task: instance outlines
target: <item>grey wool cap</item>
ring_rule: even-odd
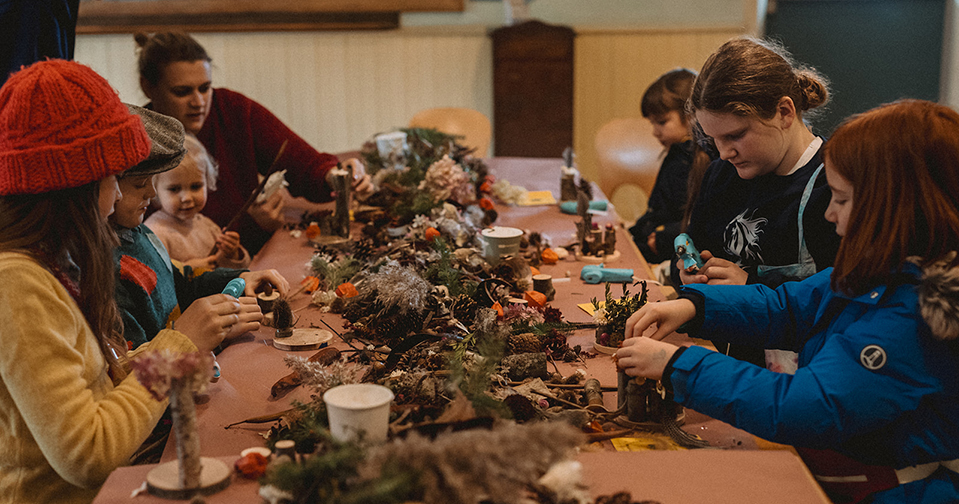
[[[184,145],[184,129],[181,123],[173,118],[135,105],[125,104],[131,113],[138,115],[141,119],[151,141],[150,153],[146,159],[133,167],[125,171],[123,175],[151,175],[161,173],[173,169],[179,165],[186,152]]]

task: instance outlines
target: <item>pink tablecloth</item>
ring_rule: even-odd
[[[583,478],[589,485],[590,494],[594,497],[628,491],[635,501],[652,500],[664,504],[737,504],[760,503],[793,504],[826,504],[830,503],[797,456],[787,451],[755,451],[699,450],[684,452],[668,451],[619,453],[606,451],[580,454],[576,458],[583,464]],[[130,494],[141,486],[152,465],[121,468],[113,473],[94,502],[98,504],[126,503],[157,504],[188,501],[170,501],[144,493],[133,499]],[[209,504],[261,504],[256,482],[234,476],[232,484],[224,490],[205,499]],[[220,457],[225,463],[232,464],[236,457]]]
[[[760,452],[747,454],[702,450],[683,452],[618,454],[584,454],[589,482],[603,482],[595,485],[594,493],[630,489],[640,499],[655,497],[642,493],[655,485],[664,489],[673,486],[692,492],[747,495],[743,482],[754,485],[753,480],[740,477],[775,460],[783,470],[776,477],[791,484],[780,488],[806,487],[806,493],[784,492],[766,495],[765,502],[821,502],[817,500],[787,500],[819,490],[796,457],[791,454]],[[314,351],[295,352],[278,350],[271,345],[272,329],[263,328],[230,343],[218,357],[223,375],[197,406],[201,449],[203,456],[235,459],[243,449],[264,444],[262,435],[273,423],[245,424],[227,429],[229,424],[253,417],[280,412],[289,408],[293,399],[308,400],[310,395],[302,386],[279,400],[270,399],[270,389],[274,382],[288,373],[284,358],[291,355],[310,356]],[[604,285],[587,285],[578,279],[583,262],[563,261],[553,266],[545,265],[539,269],[557,279],[569,277],[569,281],[555,283],[556,299],[552,304],[570,321],[587,322],[592,318],[576,306],[604,296]],[[557,206],[501,207],[499,224],[543,232],[557,245],[574,241],[576,216],[562,214]],[[305,238],[292,238],[287,232],[278,232],[254,259],[251,269],[275,268],[295,286],[309,271],[307,264],[313,249]],[[489,160],[493,175],[532,190],[550,190],[558,198],[561,161],[549,159],[497,158]],[[756,450],[758,441],[749,434],[688,410],[685,429],[710,441],[713,446],[743,450]],[[125,468],[116,472],[107,483],[98,502],[116,502],[139,485],[145,472],[142,468]],[[325,327],[324,321],[338,331],[342,328],[342,319],[337,315],[322,313],[309,303],[309,296],[302,294],[291,301],[300,327]],[[634,269],[636,278],[649,278],[648,268],[621,226],[616,225],[621,260],[609,266]],[[615,369],[609,356],[600,355],[585,362],[562,366],[564,374],[580,367],[604,385],[616,385]],[[256,502],[255,485],[241,484],[232,487],[216,497],[216,502]],[[592,334],[585,331],[573,337],[570,343],[591,347]],[[693,478],[700,469],[715,476],[698,487]],[[614,212],[593,218],[599,224],[618,223]],[[162,457],[164,461],[176,459],[172,440]],[[679,344],[691,344],[691,339],[674,333],[669,340]],[[656,286],[651,286],[650,301],[662,300],[663,296]],[[606,467],[622,472],[622,477],[607,479]],[[778,480],[756,488],[780,489]],[[607,394],[607,406],[615,404],[615,394]],[[648,473],[658,475],[650,479],[643,475]],[[707,502],[694,499],[680,502]],[[658,499],[665,503],[680,501]]]

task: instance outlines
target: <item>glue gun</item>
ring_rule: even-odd
[[[239,298],[245,290],[245,280],[238,277],[229,281],[221,293],[229,295],[235,298]],[[221,375],[221,369],[216,359],[216,354],[212,352],[213,356],[214,374],[211,381],[217,381]]]
[[[698,271],[704,264],[699,252],[696,248],[691,238],[685,233],[682,233],[674,239],[674,248],[677,255],[683,262],[683,269],[690,273]]]

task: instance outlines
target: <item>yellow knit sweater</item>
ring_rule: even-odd
[[[167,405],[153,399],[132,374],[114,388],[98,343],[79,308],[66,290],[53,275],[28,256],[9,252],[0,254],[0,503],[90,503],[111,471],[124,464],[152,430]],[[179,332],[164,329],[152,342],[140,347],[138,351],[163,348],[187,352],[197,350],[192,342]]]

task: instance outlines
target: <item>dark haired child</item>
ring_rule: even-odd
[[[696,73],[690,69],[678,68],[665,73],[650,85],[644,93],[641,104],[642,115],[653,125],[653,134],[667,151],[648,200],[648,209],[629,230],[634,241],[648,263],[652,266],[674,258],[673,245],[675,237],[682,232],[688,219],[688,212],[706,168],[711,161],[710,157],[691,137],[690,125],[685,112],[685,104],[691,92]]]

